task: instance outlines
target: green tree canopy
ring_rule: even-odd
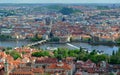
[[[50,40],[50,42],[59,42],[61,40],[57,37],[52,37]]]
[[[114,51],[113,53],[110,57],[110,62],[108,63],[115,64],[120,64],[120,47],[116,53]]]
[[[80,12],[82,11],[76,9],[65,7],[63,7],[59,12],[63,14],[64,15],[69,15],[73,13]]]
[[[40,51],[38,52],[34,52],[33,51],[32,56],[37,57],[46,56],[50,56],[50,55],[48,51]]]
[[[19,55],[21,54],[16,51],[11,51],[10,54],[14,59],[15,61],[16,59],[22,57]]]

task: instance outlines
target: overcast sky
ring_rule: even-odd
[[[120,3],[120,0],[0,0],[0,3]]]

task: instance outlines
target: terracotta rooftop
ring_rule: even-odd
[[[37,59],[36,59],[35,63],[57,63],[57,59],[55,58],[48,58],[42,57]]]
[[[19,68],[21,67],[15,69],[9,74],[12,75],[34,75],[34,73],[44,73],[44,70],[41,68],[37,68],[25,67],[23,67]]]
[[[50,65],[49,67],[48,65],[48,69],[60,69],[69,70],[73,67],[71,65],[61,62],[57,63],[55,63]]]
[[[31,72],[12,72],[14,73],[10,73],[9,75],[35,75]]]
[[[34,68],[33,67],[32,72],[37,73],[44,73],[44,70],[41,68]]]
[[[7,57],[6,53],[4,52],[0,52],[0,57],[2,58],[3,57]]]

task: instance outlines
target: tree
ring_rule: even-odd
[[[86,53],[84,49],[81,47],[80,46],[79,52],[82,53]]]
[[[0,40],[3,40],[1,41],[6,40],[12,39],[12,37],[8,35],[0,35]]]
[[[32,56],[39,57],[43,56],[43,53],[41,52],[34,52],[33,51]]]
[[[50,56],[50,55],[48,51],[40,51],[38,52],[34,52],[33,51],[32,56],[37,57],[46,56]]]
[[[114,73],[110,73],[110,75],[114,75]]]
[[[10,52],[9,51],[5,51],[6,54],[10,54]]]
[[[95,61],[93,62],[99,63],[97,62],[103,61],[107,61],[107,56],[104,54],[100,55],[96,55],[95,57]]]
[[[59,60],[62,60],[63,56],[60,54],[58,54],[56,58]]]
[[[75,11],[71,8],[67,8],[65,7],[61,9],[60,12],[61,13],[64,15],[69,15]]]
[[[120,38],[116,39],[117,46],[118,45],[120,45]]]
[[[96,55],[98,53],[96,52],[98,51],[94,50],[89,54],[92,55]]]
[[[111,58],[109,56],[104,54],[98,55],[96,50],[94,50],[90,53],[86,51],[81,47],[79,48],[81,49],[70,50],[66,48],[58,48],[58,50],[56,50],[53,52],[55,57],[59,59],[60,60],[67,57],[74,57],[78,60],[82,60],[85,61],[89,59],[96,63],[97,63],[101,61],[107,61]],[[116,64],[117,63],[120,63],[120,59],[119,56],[115,56],[117,57],[112,58],[112,64],[114,60],[115,61],[117,60]],[[120,55],[118,52],[117,55]],[[116,62],[114,62],[114,63],[115,63]]]
[[[69,15],[73,13],[81,12],[81,11],[76,9],[65,7],[63,8],[62,8],[59,12],[63,14],[64,15]]]
[[[11,51],[10,54],[14,59],[15,61],[17,58],[21,58],[20,53],[19,53],[15,51]]]
[[[116,53],[112,52],[114,53],[110,56],[110,62],[108,63],[113,64],[120,64],[120,57],[119,59],[120,55],[120,47]]]
[[[113,64],[117,64],[117,60],[118,61],[116,57],[117,56],[111,56],[110,59],[110,63]]]
[[[8,47],[5,49],[9,50],[12,50],[12,47]]]
[[[72,36],[71,38],[70,36],[70,42],[74,41],[73,40]]]
[[[76,54],[74,50],[69,50],[68,55],[71,57],[77,57],[78,56],[77,53]]]
[[[23,51],[22,53],[23,55],[27,53]]]
[[[80,60],[84,60],[85,56],[85,54],[82,54],[82,53],[78,55],[77,59]]]
[[[114,50],[112,53],[113,57],[115,54]]]
[[[62,58],[64,58],[68,57],[68,49],[66,48],[58,48],[58,52],[57,50],[58,54],[58,55],[62,55]]]
[[[59,42],[61,40],[57,37],[54,37],[50,39],[50,42]]]
[[[50,56],[50,55],[48,51],[43,51],[43,56]]]
[[[53,52],[55,57],[59,56],[58,55],[58,50],[54,50],[54,52]]]
[[[38,37],[38,33],[36,33],[34,37],[29,40],[34,41],[41,41],[42,39],[42,37]]]

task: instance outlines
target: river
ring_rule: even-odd
[[[118,47],[116,46],[110,46],[98,45],[94,46],[96,45],[91,45],[87,43],[83,43],[79,42],[80,43],[76,43],[62,44],[48,44],[48,43],[41,45],[37,46],[44,50],[46,50],[48,46],[49,47],[59,48],[62,47],[71,49],[75,49],[76,47],[76,49],[80,47],[85,48],[90,51],[95,50],[93,49],[105,51],[103,52],[107,54],[112,54],[113,49],[115,51],[119,50],[118,49]],[[0,46],[5,47],[20,47],[24,45],[30,44],[32,42],[26,41],[0,41]]]
[[[32,42],[27,41],[23,40],[25,41],[0,41],[0,46],[3,47],[20,47],[24,45],[26,45]]]

